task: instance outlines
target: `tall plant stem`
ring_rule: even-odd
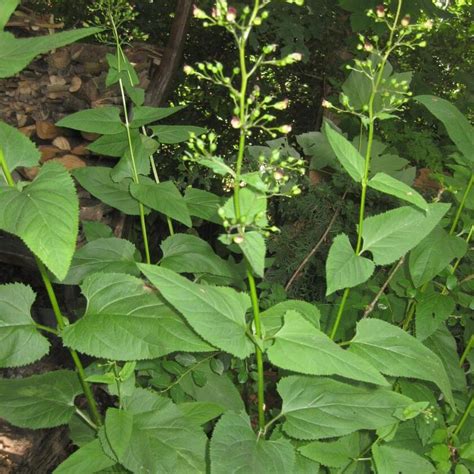
[[[358,256],[362,247],[363,223],[364,225],[366,197],[370,167],[372,148],[374,138],[375,124],[375,118],[374,103],[381,83],[388,58],[392,51],[395,31],[397,27],[401,11],[403,0],[399,0],[393,25],[390,29],[390,35],[385,49],[385,53],[382,57],[378,72],[372,83],[372,89],[368,105],[368,131],[367,146],[365,154],[364,173],[361,184],[361,196],[360,201],[356,248],[355,252]],[[345,288],[338,311],[335,322],[329,336],[334,339],[341,321],[347,300],[350,293],[350,288]]]
[[[137,169],[130,128],[130,124],[125,92],[122,78],[119,79],[119,84],[121,95],[126,130],[133,175],[133,181],[137,184],[139,184],[139,177]],[[150,265],[151,261],[145,217],[144,206],[141,202],[138,202],[141,228],[145,252],[146,263]],[[120,75],[122,71],[121,66],[121,59],[124,54],[122,50],[118,33],[112,13],[109,14],[109,15],[113,29],[114,38],[116,43],[118,71]]]
[[[460,432],[468,418],[472,409],[473,409],[474,405],[474,398],[472,395],[468,405],[459,422],[456,428],[453,433],[453,435],[457,435]]]
[[[461,368],[464,363],[470,352],[474,346],[474,335],[471,335],[471,336],[467,345],[462,354],[459,363],[459,365]]]
[[[85,381],[86,377],[82,363],[76,351],[69,349],[72,358],[75,365],[78,377],[82,388],[86,397],[92,419],[96,425],[101,425],[101,418],[89,384]],[[36,263],[40,272],[44,284],[57,322],[57,326],[60,331],[65,327],[64,319],[62,314],[53,288],[46,269],[40,259],[35,256]],[[14,187],[15,183],[6,162],[2,149],[0,147],[0,165],[9,186]]]
[[[462,197],[452,224],[449,234],[452,235],[456,230],[458,224],[468,196],[472,188],[474,181],[474,173],[472,173],[469,182],[466,188]]]
[[[236,219],[239,221],[241,216],[239,192],[240,192],[240,180],[248,130],[247,129],[247,102],[246,104],[249,75],[247,68],[246,57],[246,45],[251,28],[260,8],[260,1],[256,0],[247,25],[240,36],[236,39],[239,52],[239,58],[241,79],[239,99],[239,119],[241,125],[237,157],[233,199]],[[264,378],[263,361],[263,356],[261,348],[256,344],[255,345],[257,368],[257,385],[258,421],[260,433],[264,434],[265,430]],[[258,339],[261,339],[262,331],[261,327],[259,301],[254,277],[250,268],[248,266],[247,273],[249,285],[255,329],[255,333]]]

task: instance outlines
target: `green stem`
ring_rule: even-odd
[[[369,124],[368,129],[367,147],[365,155],[364,172],[361,184],[362,189],[360,203],[357,236],[357,241],[355,253],[358,255],[362,247],[362,242],[363,226],[365,215],[366,193],[367,189],[371,158],[372,147],[374,138],[375,122],[374,104],[383,76],[384,70],[390,54],[392,50],[392,46],[394,37],[401,11],[403,0],[399,0],[396,14],[393,25],[390,29],[390,34],[385,53],[381,61],[379,71],[372,85],[372,89],[368,105]],[[337,316],[331,332],[331,338],[334,338],[340,324],[347,300],[350,293],[350,288],[346,288],[342,297]]]
[[[86,375],[81,361],[76,351],[69,348],[69,351],[76,367],[76,370],[79,380],[87,401],[92,419],[96,425],[101,425],[101,418],[90,386],[86,381]],[[43,263],[36,257],[35,257],[37,265],[47,292],[57,323],[59,330],[62,331],[65,327],[64,318],[62,314],[53,288],[45,267]]]
[[[451,236],[455,231],[457,226],[463,210],[464,209],[467,198],[472,188],[474,181],[474,173],[472,173],[469,182],[466,188],[458,208],[449,233]]]
[[[4,149],[0,148],[0,165],[4,174],[6,180],[9,186],[14,187],[15,183],[8,167],[4,155],[3,150]]]
[[[461,368],[464,363],[470,352],[474,346],[474,335],[471,335],[470,339],[464,351],[463,352],[459,362],[459,365]]]
[[[139,184],[139,177],[137,169],[132,140],[125,92],[122,78],[119,78],[119,84],[121,95],[126,130],[133,175],[133,179],[134,183]],[[145,252],[146,263],[150,265],[151,261],[146,224],[144,206],[141,202],[138,202],[139,206],[140,221]],[[118,73],[121,74],[121,55],[124,54],[122,50],[118,33],[113,16],[110,12],[110,18],[113,29],[113,32],[116,44]]]
[[[59,336],[59,332],[53,328],[37,323],[35,323],[35,327],[40,330]]]
[[[469,245],[471,239],[474,232],[474,223],[471,227],[466,239],[466,243]],[[451,274],[452,273],[453,275],[456,271],[462,259],[462,257],[458,257],[456,261],[452,268]]]
[[[474,397],[471,396],[471,397],[470,401],[457,426],[453,433],[453,435],[457,435],[461,430],[468,418],[472,409],[474,406]]]

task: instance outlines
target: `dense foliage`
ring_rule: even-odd
[[[89,166],[69,174],[59,163],[45,163],[33,182],[15,182],[11,174],[17,167],[37,165],[40,156],[34,144],[11,127],[0,122],[0,229],[20,237],[34,254],[56,318],[55,328],[36,323],[30,312],[36,296],[29,286],[17,283],[0,286],[0,367],[22,367],[48,354],[53,337],[68,349],[76,370],[63,369],[20,379],[0,379],[0,416],[17,426],[38,429],[67,425],[76,451],[54,472],[209,472],[302,473],[306,472],[467,473],[474,469],[472,373],[473,357],[471,256],[474,154],[474,134],[470,119],[467,57],[451,68],[461,51],[444,52],[442,39],[467,27],[464,2],[447,11],[423,0],[395,0],[384,5],[369,1],[294,1],[205,2],[194,8],[194,19],[213,42],[189,57],[170,107],[148,107],[135,70],[123,51],[125,42],[148,31],[124,1],[96,1],[86,21],[97,26],[39,38],[19,39],[2,29],[20,1],[8,0],[0,8],[1,31],[0,78],[15,75],[38,54],[93,34],[115,45],[115,53],[108,55],[107,85],[119,87],[123,104],[80,111],[57,122],[60,127],[101,135],[89,147],[92,152],[118,159],[115,167]],[[140,237],[134,242],[114,237],[110,228],[98,222],[79,222],[76,183],[106,204],[135,219]],[[79,319],[62,313],[53,285],[78,285],[87,303]],[[412,187],[420,164],[440,173],[438,192],[432,195]],[[415,75],[408,68],[424,54],[435,58],[439,78],[428,77],[426,62]],[[88,242],[76,249],[79,225]],[[168,236],[157,243],[152,225]],[[107,406],[97,404],[102,391],[109,395]],[[297,267],[309,251],[312,263]]]

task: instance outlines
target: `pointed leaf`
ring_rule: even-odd
[[[409,259],[409,265],[410,275],[416,288],[418,288],[428,282],[446,268],[453,259],[463,257],[467,250],[467,245],[466,241],[454,235],[450,235],[440,226],[436,226],[430,234],[426,237],[410,252]]]
[[[338,290],[346,288],[351,288],[367,281],[373,273],[375,266],[373,262],[367,258],[356,255],[346,234],[340,234],[334,240],[329,252],[326,264],[327,287],[326,294],[327,296]]]
[[[14,284],[0,285],[0,367],[16,367],[32,363],[39,359],[48,353],[50,345],[47,339],[38,332],[35,323],[30,314],[31,307],[35,299],[35,294],[30,287],[19,283]]]
[[[262,436],[259,440],[251,427],[248,416],[244,413],[238,413],[227,412],[219,421],[214,430],[210,446],[211,474],[226,474],[233,472],[268,474],[286,474],[292,472],[295,459],[294,449],[288,440],[266,441]]]
[[[132,183],[130,186],[130,191],[133,197],[144,204],[148,207],[164,214],[169,217],[182,223],[188,227],[192,226],[191,218],[185,201],[175,184],[171,181],[156,183],[150,180],[142,180],[141,184]]]
[[[160,143],[165,144],[175,144],[187,141],[193,133],[196,136],[206,133],[206,129],[201,127],[192,126],[186,125],[159,125],[157,126],[150,127],[154,134],[158,139]]]
[[[130,126],[133,128],[138,128],[143,126],[157,121],[167,117],[176,113],[184,108],[184,106],[180,106],[174,107],[163,108],[144,106],[140,106],[138,107],[134,107],[133,111],[132,120]]]
[[[372,178],[368,181],[368,186],[383,193],[391,195],[415,205],[424,211],[428,211],[428,204],[424,198],[419,193],[409,186],[401,181],[383,172],[379,172]]]
[[[128,135],[124,128],[121,132],[114,134],[104,135],[88,145],[86,148],[96,154],[115,157],[122,157],[127,150],[129,146]],[[133,130],[132,135],[133,137]]]
[[[184,196],[190,215],[218,224],[222,224],[222,220],[219,216],[217,211],[222,204],[222,198],[212,193],[202,190],[194,188],[187,188]]]
[[[275,342],[267,351],[270,361],[275,365],[284,369],[311,375],[337,375],[351,379],[382,385],[389,385],[382,375],[368,363],[361,358],[341,348],[327,336],[295,311],[291,310],[285,314],[285,324],[278,333],[274,335]]]
[[[16,9],[20,2],[20,0],[3,0],[2,8],[0,11],[0,30],[4,29],[10,17]]]
[[[86,312],[83,317],[73,324],[66,327],[63,332],[63,341],[65,345],[90,355],[107,359],[120,360],[136,360],[156,358],[177,351],[198,352],[214,350],[192,331],[178,315],[155,294],[146,289],[142,281],[134,277],[123,274],[106,274],[96,273],[86,278],[81,288],[88,301]]]
[[[451,390],[451,386],[446,372],[440,359],[430,350],[419,341],[400,328],[381,320],[371,319],[366,319],[358,322],[356,335],[352,341],[349,350],[363,357],[381,372],[389,376],[415,378],[432,382],[440,388],[449,403],[454,407],[454,401]],[[423,361],[422,365],[416,361]]]
[[[133,244],[126,240],[113,237],[109,238],[100,238],[88,243],[75,252],[67,277],[60,283],[70,285],[75,284],[79,284],[83,281],[85,277],[93,273],[101,272],[106,273],[126,273],[131,275],[138,276],[140,272],[136,266],[136,256],[137,250]]]
[[[84,168],[76,169],[73,174],[80,184],[83,187],[95,197],[112,207],[113,207],[128,215],[138,215],[140,214],[138,201],[133,198],[129,191],[130,180],[125,180],[120,183],[116,183],[112,180],[110,175],[111,171],[108,167],[86,167]]]
[[[86,37],[100,32],[101,28],[83,28],[39,37],[23,38],[16,39],[12,34],[5,32],[0,32],[0,43],[2,46],[0,53],[0,78],[12,76],[19,72],[23,69],[38,55],[74,42]]]
[[[3,152],[7,166],[10,172],[21,166],[26,167],[32,167],[37,165],[41,156],[39,151],[31,140],[15,128],[0,121],[0,148]]]
[[[91,242],[94,240],[105,238],[112,238],[114,235],[112,229],[107,225],[101,222],[93,221],[82,221],[81,223],[83,231],[87,241]]]
[[[424,95],[414,97],[416,101],[422,104],[437,118],[442,121],[451,139],[459,149],[471,163],[474,162],[474,129],[467,119],[456,107],[446,100],[435,96]]]
[[[247,232],[243,235],[243,241],[238,244],[248,262],[257,276],[263,278],[265,267],[265,261],[266,247],[265,240],[259,232],[255,231]]]
[[[133,417],[132,413],[114,408],[109,408],[106,413],[104,427],[104,432],[107,442],[111,447],[116,461],[120,462],[123,458],[127,450],[130,443],[133,429]]]
[[[216,418],[222,414],[226,410],[222,407],[214,403],[204,402],[188,402],[177,405],[181,411],[185,416],[189,422],[198,425],[202,425]]]
[[[400,394],[387,389],[364,386],[352,385],[322,377],[291,376],[281,379],[278,385],[278,391],[283,400],[282,413],[286,420],[283,426],[284,431],[292,438],[314,440],[341,436],[360,430],[377,429],[400,421],[393,414],[398,409],[403,409],[412,403],[412,400]]]
[[[247,294],[240,293],[230,288],[208,286],[194,283],[172,271],[164,268],[151,265],[139,264],[139,268],[143,273],[160,292],[164,298],[178,310],[187,320],[196,332],[208,342],[233,355],[240,358],[248,357],[253,351],[253,345],[246,333],[247,329],[245,317],[246,310],[250,307],[250,300]]]
[[[382,265],[390,264],[401,257],[418,244],[424,237],[428,235],[444,216],[451,205],[444,203],[435,203],[430,205],[426,213],[415,209],[411,207],[401,207],[372,217],[366,218],[364,222],[362,235],[364,240],[363,245],[362,252],[371,251],[375,264]]]
[[[387,474],[409,474],[418,473],[429,474],[437,472],[433,465],[423,457],[412,451],[391,446],[374,444],[372,451],[375,465],[377,472]]]
[[[107,106],[99,108],[83,110],[70,115],[57,122],[56,126],[69,128],[90,133],[96,133],[106,135],[120,134],[124,129],[124,125],[120,118],[120,108]]]
[[[365,163],[364,159],[357,150],[347,139],[337,132],[329,125],[326,122],[325,127],[325,132],[328,140],[339,161],[344,168],[354,181],[361,182],[364,176]]]
[[[0,379],[0,416],[15,426],[34,429],[55,427],[60,425],[67,424],[75,412],[74,400],[76,396],[82,392],[77,375],[73,371],[65,370],[58,370],[21,379]]]
[[[6,188],[0,195],[0,228],[21,238],[30,249],[48,268],[60,280],[66,276],[75,250],[78,227],[79,205],[73,181],[66,169],[58,163],[47,163],[41,169],[36,179],[20,191],[15,188]]]
[[[450,296],[441,294],[434,291],[428,291],[421,294],[421,299],[417,302],[416,309],[416,338],[422,341],[434,334],[439,327],[445,322],[455,309],[455,301]]]

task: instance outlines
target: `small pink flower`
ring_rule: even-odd
[[[241,122],[239,118],[235,116],[231,119],[231,126],[235,129],[237,129],[241,127]]]
[[[195,18],[202,19],[206,18],[206,15],[204,11],[200,9],[195,5],[193,5],[193,15]]]
[[[401,21],[401,25],[406,28],[407,27],[408,27],[410,23],[410,19],[411,19],[409,15],[406,15]]]
[[[226,17],[227,21],[232,22],[236,22],[237,12],[236,8],[232,7],[229,7],[227,11]]]
[[[378,5],[377,7],[376,5],[375,11],[378,18],[382,18],[385,17],[385,9],[384,5]]]
[[[292,126],[288,124],[287,124],[279,127],[279,131],[284,134],[287,134],[291,132],[292,130]]]
[[[187,75],[193,74],[194,70],[191,66],[187,65],[186,64],[183,68],[184,73]]]
[[[283,110],[287,109],[289,101],[286,97],[285,99],[281,101],[274,104],[273,107],[277,110]]]
[[[294,61],[301,61],[303,56],[302,55],[301,53],[297,52],[296,52],[289,55],[289,58]]]
[[[321,104],[323,108],[328,108],[328,109],[333,107],[332,103],[328,101],[325,99],[323,99]]]
[[[233,242],[237,244],[241,244],[244,240],[244,237],[240,235],[236,235],[233,239]]]
[[[368,52],[372,52],[373,50],[373,46],[370,42],[366,41],[364,44],[364,50]]]

